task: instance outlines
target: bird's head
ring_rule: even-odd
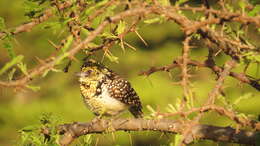
[[[91,81],[89,80],[94,81],[98,81],[102,79],[107,73],[108,75],[110,71],[103,65],[100,63],[94,60],[90,59],[86,61],[85,61],[81,68],[81,72],[77,74],[79,77],[79,81],[82,82]]]

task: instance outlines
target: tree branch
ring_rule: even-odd
[[[51,57],[53,59],[50,61],[46,61],[46,63],[40,65],[32,69],[28,76],[20,76],[17,80],[8,82],[0,81],[0,86],[9,87],[20,87],[24,85],[35,77],[56,66],[57,62],[67,57],[73,57],[77,53],[83,48],[85,47],[93,40],[102,33],[106,26],[107,26],[111,23],[115,23],[127,17],[136,16],[140,17],[145,16],[149,14],[154,14],[163,15],[179,24],[185,33],[188,33],[191,28],[195,23],[197,24],[201,22],[199,22],[188,19],[186,16],[176,13],[181,7],[165,7],[157,5],[153,6],[150,6],[144,3],[139,3],[138,7],[127,10],[117,14],[116,16],[109,17],[99,24],[99,26],[87,36],[87,38],[79,43],[74,47],[67,52],[66,52],[65,56],[63,55]],[[202,28],[197,28],[199,33],[206,39],[210,41],[211,45],[216,45],[219,49],[224,50],[224,52],[230,56],[235,60],[239,60],[241,56],[238,52],[238,50],[242,49],[249,46],[243,46],[246,44],[237,43],[225,36],[221,36],[214,31],[205,27],[200,27]],[[258,89],[260,88],[258,83],[247,78],[243,76],[244,80],[243,81],[248,83],[255,88]],[[26,29],[20,29],[24,31],[18,31],[21,32],[28,30]],[[195,11],[198,8],[194,8]],[[30,23],[35,23],[34,21]]]
[[[63,135],[59,141],[60,145],[64,146],[69,145],[72,141],[80,136],[89,134],[94,133],[104,133],[118,131],[156,131],[174,133],[180,133],[184,130],[187,125],[185,122],[166,119],[157,119],[153,120],[139,119],[127,119],[106,120],[102,120],[104,119],[95,122],[81,123],[74,123],[66,124],[58,126],[58,134]],[[230,127],[223,127],[213,126],[207,125],[197,124],[191,129],[192,137],[192,141],[195,139],[207,139],[215,141],[228,142],[243,144],[254,145],[256,141],[256,137],[257,133],[256,132],[241,130],[238,132],[234,129]]]
[[[150,13],[151,13],[151,7],[150,9],[142,8],[137,8],[129,10],[128,10],[118,14],[112,17],[107,18],[107,19],[100,24],[96,29],[89,34],[87,38],[70,50],[64,54],[54,57],[51,58],[52,60],[40,65],[32,70],[28,75],[21,78],[17,80],[13,81],[6,82],[0,81],[0,86],[9,87],[19,87],[23,86],[34,77],[43,73],[47,70],[52,68],[61,60],[67,57],[73,56],[81,50],[82,48],[87,47],[88,43],[89,43],[93,40],[100,34],[102,33],[105,28],[108,24],[118,22],[118,21],[123,19],[126,17],[134,16],[139,15],[144,15]]]
[[[9,32],[13,35],[19,34],[20,33],[29,31],[34,27],[43,22],[48,20],[48,19],[54,15],[52,8],[45,10],[43,14],[38,18],[37,18],[32,21],[21,25],[16,27],[16,28],[13,29],[13,31]],[[62,10],[66,8],[67,8],[73,4],[69,1],[65,1],[63,4],[59,5],[59,9]],[[6,32],[0,32],[0,39],[2,39],[6,34]]]
[[[230,76],[236,79],[241,82],[249,84],[251,86],[257,90],[260,91],[260,85],[256,79],[251,79],[250,77],[243,73],[230,72],[229,75]],[[159,67],[152,67],[149,69],[145,71],[141,71],[138,75],[143,75],[148,76],[156,72],[161,71],[165,71],[169,72],[170,70],[175,68],[179,66],[179,65],[177,62],[180,60],[175,60],[173,63],[165,66]],[[201,67],[207,67],[209,68],[218,75],[223,71],[223,67],[220,67],[216,65],[206,61],[202,62],[201,62],[194,60],[189,60],[188,63],[188,65],[191,65]]]

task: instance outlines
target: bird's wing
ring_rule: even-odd
[[[121,78],[117,76],[117,77],[112,80],[111,79],[109,83],[108,81],[108,91],[111,96],[125,104],[129,105],[130,107],[129,109],[132,114],[136,117],[142,117],[142,107],[141,102],[138,95],[137,94],[133,88],[132,88],[130,83],[122,78]]]

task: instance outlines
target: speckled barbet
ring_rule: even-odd
[[[142,106],[139,97],[128,81],[122,78],[117,74],[100,63],[94,60],[90,59],[90,60],[85,61],[81,68],[81,72],[79,74],[80,89],[84,100],[84,102],[87,106],[95,115],[100,116],[116,116],[128,109],[134,116],[136,118],[141,118],[143,114],[142,111]]]

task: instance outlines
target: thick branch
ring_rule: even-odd
[[[59,134],[64,135],[60,140],[61,145],[65,146],[69,144],[76,138],[83,135],[94,133],[99,133],[119,131],[156,131],[174,133],[181,133],[185,129],[186,123],[179,121],[164,119],[151,120],[141,119],[118,119],[114,120],[101,120],[97,122],[81,123],[75,123],[60,125],[58,128]],[[256,132],[247,131],[241,130],[238,132],[234,129],[230,127],[222,127],[206,125],[196,124],[191,130],[193,140],[196,139],[207,139],[215,141],[227,142],[238,143],[243,144],[254,145],[256,138]]]

